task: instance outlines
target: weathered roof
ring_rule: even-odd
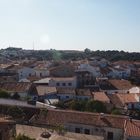
[[[123,129],[124,125],[124,121],[125,121],[127,117],[123,116],[110,115],[104,114],[101,118],[101,114],[97,113],[81,112],[77,111],[61,110],[49,110],[47,115],[46,117],[39,115],[39,117],[36,121],[35,119],[35,123],[51,125],[59,125],[71,123],[79,124],[92,125],[101,127],[111,127],[121,129]]]
[[[136,137],[140,137],[140,121],[139,120],[135,120],[131,119],[133,120],[127,120],[125,123],[125,133],[127,136]]]
[[[39,80],[34,82],[35,83],[39,84],[46,83],[48,84],[51,78],[43,78]]]
[[[103,92],[93,92],[94,98],[94,100],[97,100],[103,102],[110,102],[110,100],[107,95]]]
[[[39,96],[46,95],[44,94],[56,93],[56,87],[50,87],[41,85],[37,85],[39,86],[36,86],[37,92]]]
[[[81,96],[92,96],[91,91],[88,89],[76,89],[76,95]]]
[[[121,93],[117,93],[116,96],[118,97],[122,104],[131,103],[137,102],[137,100],[135,98],[135,94]]]
[[[106,95],[108,96],[111,102],[114,106],[118,108],[122,108],[123,106],[123,105],[119,98],[116,94],[110,94]]]
[[[60,94],[68,94],[75,95],[76,93],[75,94],[75,89],[73,88],[57,88],[57,93]]]
[[[27,83],[26,81],[26,83],[22,82],[9,82],[11,83],[5,82],[7,83],[0,83],[0,89],[3,89],[9,92],[27,92],[29,89],[31,85],[31,83]]]
[[[109,83],[113,86],[119,90],[128,90],[133,87],[133,86],[130,81],[126,80],[119,80],[113,79],[115,80],[109,80]]]
[[[51,80],[53,80],[57,82],[58,80],[58,82],[61,81],[72,81],[76,79],[76,77],[52,77]]]

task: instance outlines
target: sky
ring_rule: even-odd
[[[45,49],[68,50],[83,50],[86,48],[93,50],[121,50],[133,52],[140,52],[140,0],[0,0],[0,48],[14,47],[18,47],[26,49],[40,49],[47,50]]]

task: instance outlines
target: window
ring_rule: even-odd
[[[67,100],[69,97],[70,96],[66,96]]]
[[[75,128],[75,133],[80,133],[80,131],[81,133],[80,128]]]
[[[134,104],[132,102],[131,107],[133,110],[134,108]]]
[[[60,84],[58,83],[55,84],[58,86],[60,86]]]
[[[108,132],[107,137],[108,140],[113,140],[113,132]]]
[[[3,136],[2,138],[2,132],[0,132],[0,140],[2,140]]]
[[[86,134],[90,134],[90,130],[89,129],[85,129],[84,132]]]
[[[64,86],[67,84],[63,83],[61,84]]]
[[[95,131],[98,132],[99,131],[98,128],[95,128]]]
[[[68,83],[68,86],[72,86],[72,83]]]

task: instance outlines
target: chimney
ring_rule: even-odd
[[[104,113],[100,113],[100,119],[103,119],[104,117]]]
[[[132,117],[129,117],[129,120],[132,124]]]

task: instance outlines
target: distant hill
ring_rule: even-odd
[[[47,50],[23,50],[22,48],[18,48],[10,47],[9,48],[3,49],[0,50],[0,56],[3,57],[13,60],[25,59],[26,58],[30,59],[43,60],[75,60],[88,59],[94,57],[99,57],[104,58],[110,61],[128,60],[129,61],[140,61],[140,52],[129,52],[113,50],[104,51],[96,50],[98,51],[93,51],[87,48],[83,51],[73,50],[57,50],[53,49]]]

